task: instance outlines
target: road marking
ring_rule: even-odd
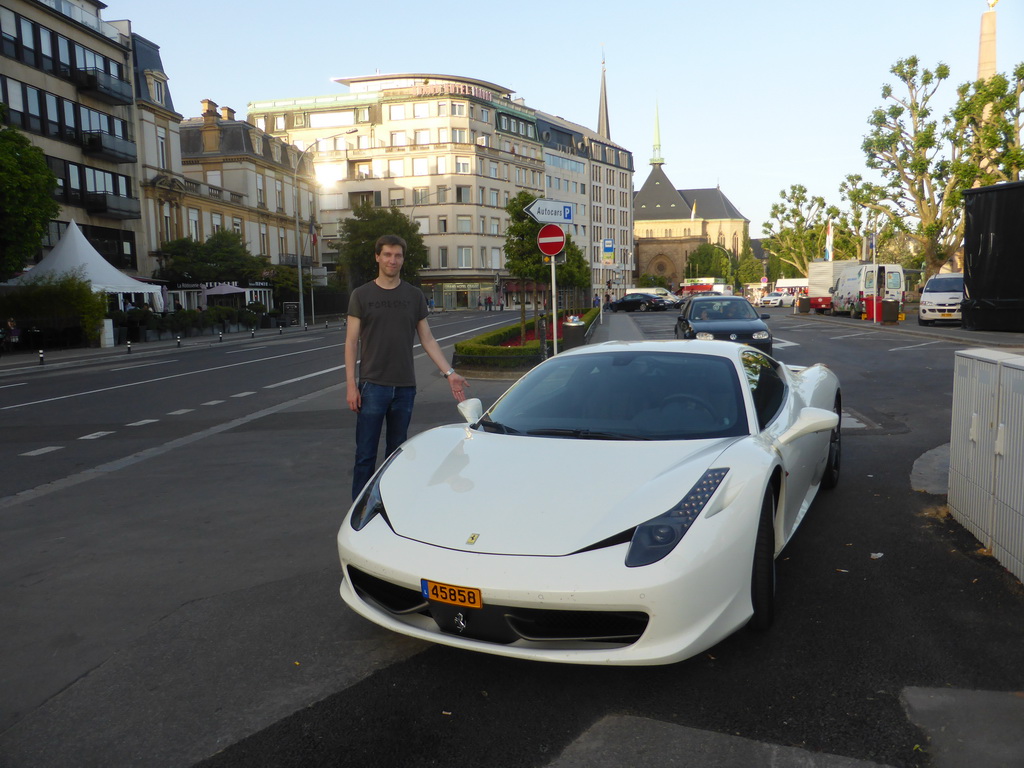
[[[248,391],[239,393],[230,396],[233,398],[240,398],[245,397],[256,394],[254,391]]]
[[[100,438],[110,434],[114,434],[114,431],[100,431],[85,435],[78,438],[80,440],[91,440]]]
[[[39,449],[34,451],[26,452],[19,455],[24,456],[32,457],[46,454],[52,452],[57,451],[62,449],[62,446],[51,446]]]
[[[180,409],[169,413],[166,415],[183,415],[193,411],[195,409],[188,408]]]
[[[140,364],[136,365],[110,369],[112,372],[116,372],[149,367],[177,362],[177,360],[168,360],[166,361],[159,361]]]
[[[800,346],[799,342],[794,342],[782,340],[776,337],[773,341],[773,348],[783,348],[795,346]]]
[[[232,350],[225,353],[227,354],[235,354],[254,351],[267,348],[265,344],[260,346],[247,348],[236,350]]]
[[[861,336],[869,335],[868,332],[863,332],[859,333],[856,333],[844,335],[842,336],[830,337],[830,340],[836,340]]]
[[[934,341],[930,342],[926,342],[919,344],[901,347],[892,348],[887,351],[899,351],[918,348],[935,344],[940,343],[939,341]]]
[[[221,404],[225,402],[224,400],[210,400],[212,401],[205,402],[200,404],[200,405],[205,406],[211,406]]]
[[[28,383],[26,382],[19,382],[21,383],[9,384],[0,386],[0,389],[11,388],[13,387],[24,386]]]
[[[145,419],[135,422],[124,425],[129,427],[142,426],[159,421],[156,419]]]
[[[346,367],[342,365],[315,372],[299,377],[264,386],[264,389],[271,389],[290,384],[337,371],[342,370]]]

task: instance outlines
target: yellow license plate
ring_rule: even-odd
[[[421,579],[421,589],[423,596],[427,599],[468,608],[482,608],[483,604],[481,591],[475,588],[452,585]]]

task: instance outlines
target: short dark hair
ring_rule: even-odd
[[[392,234],[380,236],[375,243],[375,255],[380,255],[380,254],[384,245],[399,246],[402,248],[402,255],[404,256],[407,250],[407,243],[402,237]]]

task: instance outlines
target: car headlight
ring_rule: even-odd
[[[767,331],[758,331],[753,334],[752,338],[756,340],[764,340],[770,338],[770,333]]]
[[[626,567],[636,567],[651,564],[659,561],[671,552],[692,525],[729,472],[728,468],[708,469],[684,497],[670,510],[640,525],[635,529],[625,561]]]
[[[714,334],[707,332],[697,332],[695,338],[701,340],[714,340]]]
[[[385,509],[380,492],[380,481],[386,469],[390,464],[401,452],[400,447],[389,457],[366,485],[353,505],[350,514],[349,521],[354,530],[360,531],[378,514],[386,516]]]

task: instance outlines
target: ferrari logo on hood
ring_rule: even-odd
[[[479,533],[472,533],[469,537],[466,542],[469,545],[474,545],[477,541],[479,537]]]

